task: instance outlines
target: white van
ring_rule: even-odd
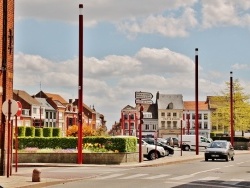
[[[182,140],[180,135],[179,135],[178,140],[179,138],[179,142],[183,141],[180,144],[181,149],[185,151],[192,150],[196,150],[196,135],[182,135]],[[211,139],[205,138],[207,137],[201,136],[199,134],[198,138],[198,142],[200,143],[198,143],[200,151],[201,150],[205,150],[210,143],[212,142]]]

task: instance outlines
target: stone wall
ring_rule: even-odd
[[[139,162],[139,153],[84,153],[83,156],[83,164],[115,164],[128,163]],[[77,153],[18,153],[18,163],[77,163]],[[13,157],[13,163],[15,163],[15,157]]]

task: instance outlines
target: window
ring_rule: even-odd
[[[171,129],[171,121],[167,121],[167,128],[170,129]]]
[[[134,114],[131,114],[130,116],[130,120],[131,118],[133,121],[134,117]]]
[[[165,113],[163,111],[161,114],[162,117],[165,117]]]
[[[46,112],[46,119],[50,118],[48,116],[48,112]]]
[[[149,130],[149,125],[147,123],[145,126],[145,130]]]
[[[33,114],[37,114],[37,108],[33,108]]]
[[[208,129],[208,122],[204,122],[204,129]]]
[[[124,116],[125,121],[126,120],[128,119],[128,115],[126,113]]]
[[[202,114],[198,114],[198,119],[202,120],[200,119],[202,119]]]
[[[176,129],[177,127],[177,121],[173,121],[173,128]]]
[[[157,129],[156,125],[153,125],[153,130],[156,130]]]
[[[161,121],[161,128],[165,128],[165,121]]]
[[[22,115],[27,115],[25,116],[29,115],[29,110],[25,109],[22,110]]]
[[[200,122],[198,122],[199,126],[199,129],[203,128],[202,127],[202,123]]]
[[[171,117],[171,113],[169,111],[167,114],[167,117]]]
[[[195,119],[195,113],[192,113],[192,119]]]
[[[169,103],[167,107],[167,109],[173,109],[173,103]]]
[[[130,126],[131,129],[134,129],[134,123],[131,123]]]
[[[125,123],[125,129],[128,129],[128,123]]]
[[[173,114],[173,117],[176,117],[177,115],[177,113],[175,111]]]
[[[203,114],[204,121],[205,120],[209,119],[208,118],[208,114],[207,113]]]

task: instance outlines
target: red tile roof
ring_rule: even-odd
[[[184,109],[187,110],[195,110],[195,101],[184,101]],[[208,104],[206,104],[206,101],[200,101],[199,100],[198,105],[199,110],[208,110]]]

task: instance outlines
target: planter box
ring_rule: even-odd
[[[77,163],[77,153],[18,153],[18,163]],[[117,164],[124,163],[139,162],[139,153],[83,153],[83,164]],[[15,157],[13,157],[13,162],[15,162]]]

